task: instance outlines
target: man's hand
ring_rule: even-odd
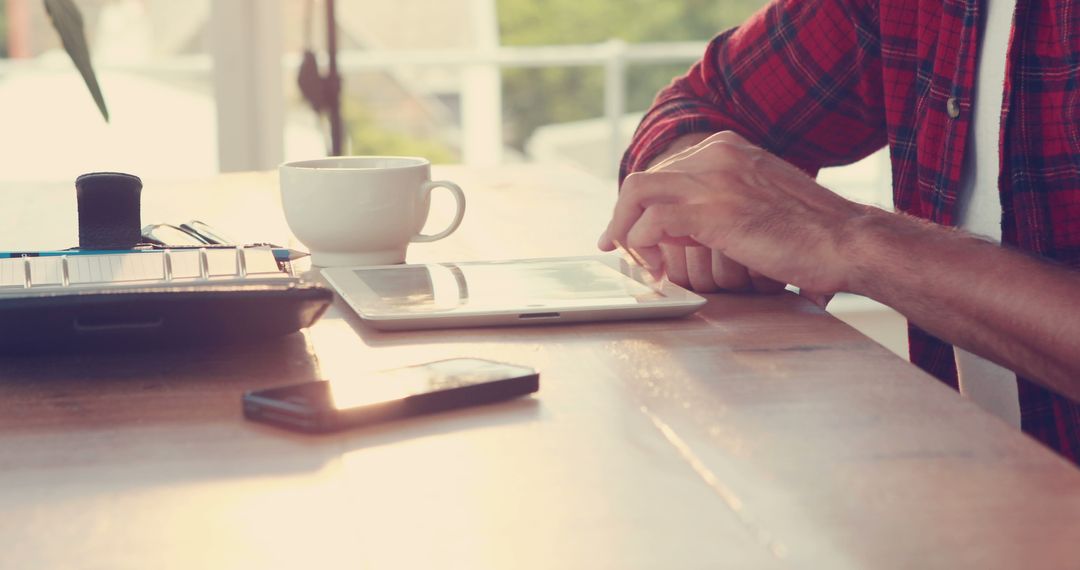
[[[720,291],[770,293],[778,293],[784,290],[785,284],[767,278],[733,261],[719,252],[703,246],[687,246],[662,243],[660,247],[664,257],[664,268],[669,279],[678,285],[700,292],[710,293]],[[669,145],[667,150],[650,163],[648,170],[660,169],[671,159],[684,154],[709,137],[707,133],[690,133],[675,140]]]
[[[750,270],[716,250],[701,246],[686,246],[663,243],[659,245],[664,259],[663,265],[666,275],[672,282],[695,291],[709,293],[722,291],[739,292],[751,292],[771,294],[783,291],[786,284],[768,278],[755,271]]]
[[[598,243],[602,250],[610,251],[620,244],[636,251],[655,273],[667,272],[674,282],[683,276],[697,289],[693,270],[708,264],[716,286],[736,290],[771,287],[765,279],[796,285],[809,297],[822,304],[827,296],[847,288],[853,264],[841,251],[851,224],[869,213],[867,208],[844,199],[821,186],[795,167],[753,145],[733,132],[718,133],[656,164],[647,171],[631,174],[623,183],[611,222]],[[686,248],[685,258],[678,255],[678,248]]]
[[[737,263],[768,278],[798,286],[803,294],[821,304],[830,293],[848,291],[874,299],[899,311],[913,323],[941,339],[985,357],[1080,402],[1080,356],[1076,339],[1080,338],[1080,273],[949,228],[849,202],[819,185],[795,167],[730,133],[719,133],[641,173],[626,177],[612,218],[598,245],[609,251],[620,245],[636,251],[654,273],[667,269],[663,245],[709,247]]]

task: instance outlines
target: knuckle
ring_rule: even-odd
[[[633,202],[637,202],[654,182],[657,174],[642,171],[632,173],[625,178],[620,188],[620,197]]]
[[[630,173],[630,174],[625,177],[619,189],[619,195],[628,195],[633,193],[640,184],[642,178],[645,173],[640,171]]]

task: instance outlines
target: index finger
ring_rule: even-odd
[[[615,205],[611,220],[601,237],[600,248],[606,250],[614,249],[616,242],[625,243],[627,233],[650,205],[658,203],[680,201],[680,192],[676,189],[675,178],[681,176],[677,173],[655,172],[636,172],[627,177]]]

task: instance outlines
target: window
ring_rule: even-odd
[[[1,179],[8,180],[71,180],[82,172],[106,170],[128,171],[145,176],[206,175],[217,171],[215,103],[209,73],[206,26],[211,0],[188,0],[184,2],[121,0],[91,2],[76,0],[83,14],[89,45],[111,117],[109,124],[104,121],[63,49],[44,11],[42,0],[5,0],[3,6],[3,57],[0,61],[0,119],[5,136],[0,137],[0,156],[4,157]]]
[[[479,164],[522,161],[570,163],[600,177],[611,178],[634,127],[656,91],[700,56],[706,41],[718,31],[739,23],[765,0],[426,0],[336,0],[346,154],[404,154],[428,156],[434,161]],[[70,180],[86,170],[126,170],[147,177],[198,177],[222,170],[270,169],[283,160],[326,154],[329,132],[300,95],[296,79],[305,50],[312,50],[326,73],[326,0],[75,0],[83,12],[92,54],[112,119],[104,124],[47,20],[40,0],[4,1],[0,67],[0,120],[5,127],[0,149],[7,160],[0,178],[11,180]],[[828,186],[863,202],[888,203],[888,162],[881,153],[855,166],[824,171],[820,179]]]
[[[440,0],[398,0],[393,3],[338,0],[337,13],[347,154],[419,154],[440,162],[487,164],[510,161],[567,162],[601,177],[610,178],[636,124],[658,90],[700,56],[707,40],[719,31],[735,25],[764,4],[764,0],[685,0],[671,3],[640,0]],[[317,0],[285,0],[283,22],[287,61],[300,62],[304,48],[322,54],[325,43],[325,5]],[[821,181],[859,201],[887,203],[888,165],[882,153],[853,166],[822,172]],[[286,158],[300,158],[322,150],[328,145],[312,146],[310,134],[296,133],[286,140]],[[294,118],[311,115],[293,82],[286,88],[287,115]]]

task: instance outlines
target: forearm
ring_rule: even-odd
[[[620,182],[630,173],[643,170],[678,138],[691,133],[714,133],[730,129],[811,174],[823,166],[851,163],[886,144],[880,51],[877,44],[876,3],[863,0],[772,0],[743,24],[712,39],[701,59],[660,93],[638,127],[620,166]],[[787,29],[800,31],[784,39],[776,37],[776,22],[784,22]],[[829,98],[821,97],[823,81],[829,85]],[[827,48],[819,45],[817,38],[830,38]]]
[[[795,166],[758,147],[736,133],[722,132],[709,137],[696,146],[624,181],[612,217],[598,244],[606,252],[621,246],[635,250],[650,268],[665,268],[664,247],[703,246],[764,277],[799,287],[802,294],[822,297],[842,290],[864,295],[895,308],[915,324],[945,340],[1005,366],[1080,402],[1080,274],[950,229],[902,215],[855,204],[822,187]]]
[[[957,346],[983,356],[1080,402],[1080,277],[1078,273],[957,231],[900,215],[878,212],[859,217],[847,233],[846,254],[855,261],[848,289],[893,307],[921,328]]]

